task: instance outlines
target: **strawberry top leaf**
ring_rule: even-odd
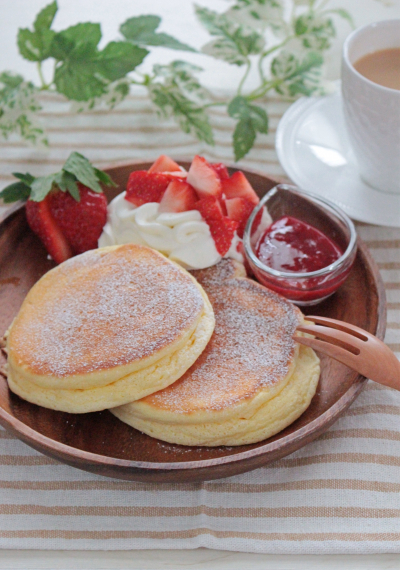
[[[28,173],[24,174],[20,173],[13,173],[14,176],[26,184],[26,185],[30,186],[30,184],[34,181],[34,177],[30,174]]]
[[[51,190],[53,186],[54,182],[54,175],[49,175],[47,176],[39,177],[34,179],[30,186],[31,190],[30,199],[34,201],[38,202],[42,201]]]
[[[19,200],[25,200],[29,198],[30,192],[30,187],[22,182],[15,182],[5,188],[0,192],[0,196],[5,204],[11,203],[15,202]]]
[[[0,192],[0,198],[6,203],[30,199],[33,201],[40,202],[47,196],[52,189],[56,187],[63,192],[68,192],[78,203],[80,200],[80,194],[77,182],[81,183],[95,192],[99,193],[103,192],[100,183],[109,186],[116,186],[112,179],[104,172],[92,166],[88,159],[76,152],[72,152],[68,158],[60,172],[40,177],[34,177],[30,174],[13,173],[19,181],[8,186]]]
[[[64,165],[63,170],[75,176],[77,180],[94,191],[99,193],[103,191],[98,183],[98,179],[90,162],[84,156],[76,152],[70,153],[70,155]]]
[[[73,174],[70,173],[63,170],[56,174],[54,178],[55,184],[59,187],[62,192],[68,191],[75,200],[79,202],[80,200],[80,195],[78,187],[76,183],[76,179]]]

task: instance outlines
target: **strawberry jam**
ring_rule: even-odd
[[[257,245],[256,255],[263,264],[278,271],[301,273],[316,271],[330,265],[340,257],[343,253],[334,242],[317,229],[293,217],[286,216],[279,219],[269,226],[260,239]]]
[[[254,252],[263,265],[267,268],[286,273],[286,276],[276,276],[252,264],[252,268],[257,279],[263,284],[287,298],[298,304],[303,305],[313,304],[331,295],[345,280],[351,268],[352,261],[345,267],[330,271],[329,270],[318,276],[303,277],[299,274],[314,272],[328,267],[340,258],[343,252],[338,245],[316,228],[293,217],[285,216],[277,220],[266,229],[259,239]],[[293,275],[289,277],[289,273]]]

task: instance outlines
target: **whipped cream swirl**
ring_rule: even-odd
[[[117,196],[108,206],[108,221],[98,242],[99,247],[132,243],[148,246],[159,251],[182,266],[187,269],[202,269],[218,263],[222,257],[217,250],[208,225],[197,210],[193,210],[177,213],[159,213],[159,203],[150,202],[137,207],[125,199],[125,192]],[[243,262],[243,255],[237,251],[238,243],[242,240],[235,234],[230,249],[224,257],[230,257]]]

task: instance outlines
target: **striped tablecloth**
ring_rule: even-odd
[[[321,438],[292,455],[264,468],[225,480],[185,485],[129,483],[95,476],[58,463],[34,451],[5,431],[0,429],[0,547],[17,549],[95,549],[194,548],[198,547],[268,553],[357,553],[400,552],[400,393],[370,383],[346,414]],[[18,142],[0,142],[0,186],[9,183],[13,171],[29,171],[39,176],[57,170],[72,150],[78,150],[101,167],[117,162],[141,158],[152,159],[162,152],[189,158],[199,152],[215,160],[232,161],[230,141],[232,123],[218,110],[213,111],[212,119],[216,132],[216,146],[210,150],[177,130],[174,123],[158,121],[144,95],[140,92],[111,113],[98,112],[76,116],[70,114],[68,104],[53,96],[45,95],[43,117],[52,144],[49,151],[27,148]],[[388,305],[388,325],[386,341],[395,352],[400,353],[400,230],[361,225],[357,228],[378,263],[386,286]],[[270,101],[271,133],[260,138],[256,147],[241,166],[255,168],[272,175],[283,175],[274,150],[274,137],[278,120],[288,105]]]

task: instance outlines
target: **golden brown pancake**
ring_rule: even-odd
[[[308,406],[315,391],[319,376],[319,360],[311,349],[300,349],[291,337],[297,326],[303,319],[301,312],[291,303],[252,280],[245,278],[244,268],[231,260],[223,260],[215,267],[193,272],[206,291],[214,309],[216,324],[214,333],[206,349],[186,373],[176,382],[165,389],[130,404],[113,409],[112,413],[130,425],[155,437],[174,443],[190,445],[237,445],[259,441],[276,433],[294,421]]]
[[[190,274],[154,250],[143,246],[129,244],[90,251],[69,260],[44,275],[29,292],[10,330],[7,341],[9,385],[13,391],[32,402],[52,408],[76,413],[105,408],[134,400],[168,385],[182,375],[204,349],[213,330],[213,313],[205,292]]]

